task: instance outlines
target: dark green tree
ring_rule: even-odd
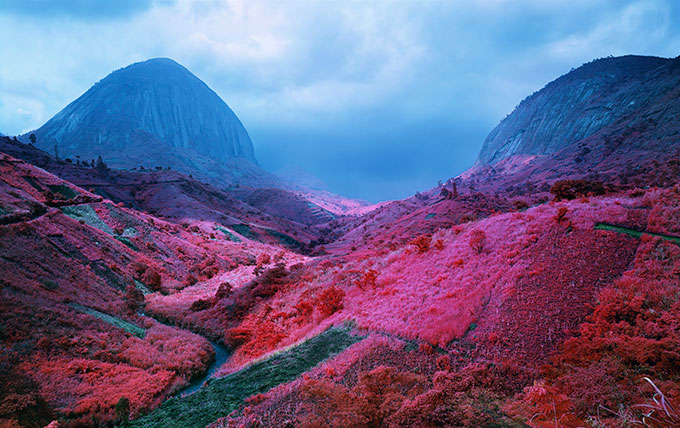
[[[130,410],[130,403],[128,397],[121,397],[115,406],[115,412],[117,420],[121,423],[122,426],[126,426],[129,420]]]
[[[36,142],[36,137],[34,133],[32,133],[29,135],[29,139],[32,145],[34,145]]]
[[[99,155],[96,161],[96,169],[101,173],[105,173],[108,171],[108,167],[104,162],[101,156],[102,155]]]

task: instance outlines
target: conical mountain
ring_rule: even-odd
[[[247,131],[234,113],[222,99],[203,82],[184,67],[171,59],[157,58],[134,64],[111,73],[66,107],[35,132],[38,146],[52,153],[57,150],[60,157],[91,159],[101,155],[107,164],[118,168],[166,166],[190,173],[204,172],[206,176],[214,176],[216,172],[241,159],[256,163],[253,146]]]

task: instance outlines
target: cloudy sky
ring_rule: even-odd
[[[680,7],[675,0],[603,1],[579,0],[323,1],[280,1],[2,0],[0,10],[0,131],[11,136],[38,127],[111,71],[151,57],[170,57],[181,63],[214,89],[233,109],[250,132],[260,164],[271,171],[295,165],[319,177],[338,193],[374,201],[406,197],[470,168],[487,133],[526,96],[583,62],[610,55],[639,54],[672,57],[680,55]]]

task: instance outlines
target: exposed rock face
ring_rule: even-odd
[[[595,60],[582,66],[559,78],[521,102],[518,107],[492,130],[486,139],[477,161],[477,165],[491,165],[514,155],[548,155],[553,154],[596,134],[612,134],[606,128],[645,129],[646,138],[626,139],[627,149],[661,149],[677,141],[677,124],[680,117],[680,104],[678,96],[680,91],[680,59],[667,59],[655,57],[625,56]]]
[[[89,161],[101,156],[107,165],[116,169],[124,169],[144,167],[144,171],[170,168],[191,175],[198,180],[210,183],[220,189],[241,185],[257,188],[295,189],[305,191],[305,199],[327,205],[327,199],[348,201],[335,195],[295,183],[293,179],[272,174],[257,165],[252,142],[245,128],[227,104],[203,82],[181,65],[168,58],[157,58],[134,64],[113,72],[100,81],[34,132],[37,138],[36,147],[55,155],[55,147],[60,158],[80,159]],[[29,133],[20,138],[27,143]]]
[[[224,166],[237,157],[255,163],[253,146],[247,132],[237,117],[224,101],[203,82],[181,65],[167,58],[157,58],[134,64],[111,73],[66,107],[35,132],[38,146],[52,153],[56,144],[60,157],[91,159],[101,155],[109,165],[120,168],[163,165],[188,172],[200,171],[215,165]]]

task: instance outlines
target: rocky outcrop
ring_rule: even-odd
[[[523,100],[514,111],[499,123],[487,136],[477,160],[477,165],[492,165],[513,155],[550,155],[565,149],[591,136],[609,134],[606,129],[644,129],[646,138],[626,139],[627,148],[647,149],[658,148],[677,143],[677,125],[680,114],[679,92],[680,88],[680,59],[670,59],[629,55],[595,60],[578,68],[550,83],[544,88]],[[606,143],[612,145],[611,140],[602,139]]]
[[[234,159],[243,159],[255,163],[253,146],[246,130],[228,105],[203,82],[185,68],[171,59],[157,58],[134,64],[111,73],[66,107],[35,132],[38,146],[52,153],[57,150],[60,157],[91,159],[101,155],[109,165],[120,168],[163,165],[191,173],[217,166],[224,166]]]

